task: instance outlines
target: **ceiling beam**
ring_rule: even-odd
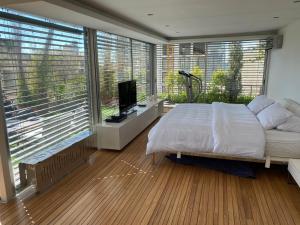
[[[177,37],[171,38],[173,37],[167,38],[167,39],[169,43],[175,43],[194,42],[204,42],[221,41],[225,41],[244,40],[250,40],[270,37],[278,34],[278,30],[270,30],[268,31],[253,32],[241,33],[226,34],[212,35],[195,36],[189,37]]]

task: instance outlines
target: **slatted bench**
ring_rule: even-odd
[[[45,190],[66,175],[79,166],[87,161],[89,156],[92,152],[91,149],[86,147],[86,143],[83,141],[92,134],[88,131],[74,137],[73,137],[42,151],[32,155],[29,157],[21,161],[19,165],[20,177],[20,184],[23,188],[27,186],[34,185],[37,192],[41,192]]]

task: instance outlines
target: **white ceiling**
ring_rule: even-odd
[[[115,16],[142,26],[161,34],[166,37],[184,37],[199,36],[256,32],[274,30],[281,28],[295,20],[300,19],[300,3],[294,3],[294,0],[81,0],[76,2],[81,2],[98,9],[104,10]],[[153,13],[153,16],[147,16],[148,13]],[[280,17],[276,19],[272,17]]]
[[[163,43],[167,41],[163,36],[147,29],[143,27],[135,25],[121,19],[112,16],[108,13],[92,8],[86,7],[85,5],[77,4],[68,1],[58,0],[33,1],[28,0],[28,2],[24,3],[15,3],[7,5],[10,8],[21,11],[26,12],[31,14],[69,23],[74,24],[81,25],[86,27],[108,32],[121,35],[148,42],[156,44]],[[0,1],[0,7],[1,5],[1,0]]]

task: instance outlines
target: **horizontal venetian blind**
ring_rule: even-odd
[[[145,102],[150,94],[151,72],[151,55],[150,50],[151,46],[149,43],[139,42],[141,41],[132,40],[132,51],[133,79],[136,80],[137,84],[137,101],[140,102]]]
[[[7,18],[0,18],[0,65],[1,87],[5,112],[10,153],[13,165],[16,185],[19,183],[18,164],[24,159],[34,154],[64,142],[67,140],[90,130],[90,120],[89,115],[86,64],[83,29],[66,27],[66,31],[62,29],[61,24],[57,25],[45,26],[47,22],[40,22],[30,23],[29,20],[35,21],[33,17],[24,17],[25,22],[9,19],[15,17],[20,19],[20,15]]]
[[[251,97],[263,93],[265,58],[266,60],[265,50],[268,43],[264,38],[257,40],[235,41],[210,42],[200,43],[185,43],[157,45],[156,49],[157,55],[157,90],[159,94],[167,96],[185,95],[185,83],[181,76],[178,74],[178,70],[185,70],[201,78],[203,82],[203,91],[201,97],[198,101],[205,101],[206,97],[203,95],[213,94],[213,92],[224,93],[238,93],[238,96],[247,96]]]
[[[102,120],[114,114],[119,114],[118,97],[118,83],[124,81],[131,80],[131,76],[132,72],[131,67],[131,46],[130,39],[125,37],[104,32],[98,31],[97,34],[98,61],[99,65],[100,89],[101,102],[101,106]]]

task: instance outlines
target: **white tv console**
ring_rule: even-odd
[[[162,115],[163,111],[163,104],[164,100],[159,99],[151,101],[146,103],[146,107],[141,107],[137,106],[134,108],[136,112],[130,115],[123,121],[119,123],[108,123],[104,121],[97,126],[97,149],[103,149],[120,150],[123,148],[139,134],[156,119]]]

